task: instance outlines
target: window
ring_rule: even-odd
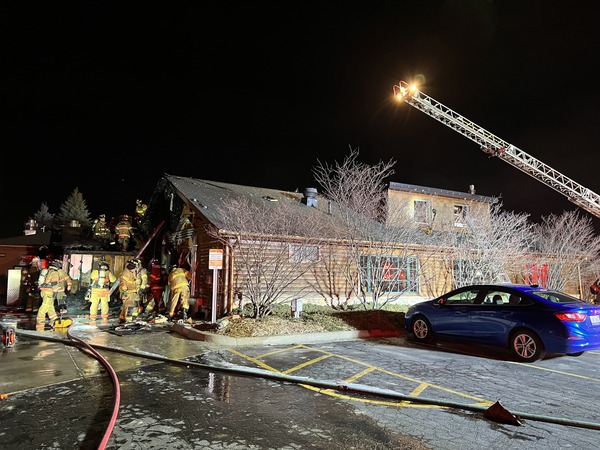
[[[479,293],[479,290],[466,290],[457,293],[449,297],[445,300],[447,305],[469,305],[474,304],[477,297]]]
[[[394,293],[409,293],[418,294],[418,262],[417,258],[405,256],[400,257],[386,256],[361,256],[361,269],[365,275],[366,292],[373,293],[376,287],[379,292]]]
[[[509,294],[499,291],[489,291],[486,295],[483,302],[484,304],[497,305],[509,304]],[[516,298],[517,302],[520,300],[517,296]]]
[[[414,209],[414,218],[415,222],[429,224],[430,220],[430,214],[431,206],[430,201],[424,200],[415,200],[413,205]]]
[[[454,208],[454,226],[459,227],[464,227],[467,225],[466,222],[468,211],[468,206],[461,204],[455,204],[453,210]]]
[[[290,244],[289,249],[289,258],[291,262],[314,262],[319,261],[319,246],[308,246],[302,245]]]
[[[541,297],[554,303],[570,303],[578,302],[582,301],[569,295],[564,293],[553,291],[536,291],[532,292],[537,296]]]

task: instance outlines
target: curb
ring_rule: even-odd
[[[359,339],[364,339],[388,337],[396,337],[404,335],[403,331],[393,330],[358,330],[331,332],[294,334],[287,335],[267,336],[236,338],[203,331],[194,328],[189,324],[173,324],[171,330],[189,339],[231,347],[244,346],[279,345],[299,344],[301,343],[310,344],[324,342],[332,342]]]

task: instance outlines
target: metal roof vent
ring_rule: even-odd
[[[312,206],[317,207],[318,203],[317,198],[317,189],[315,188],[305,188],[304,193],[303,191],[304,196],[302,200],[302,203],[306,204],[308,206]]]

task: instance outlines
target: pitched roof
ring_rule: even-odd
[[[306,194],[299,192],[292,192],[268,188],[254,187],[228,183],[183,177],[165,174],[163,178],[167,181],[183,196],[188,199],[201,214],[214,225],[220,229],[227,229],[228,225],[223,221],[219,211],[220,206],[227,201],[243,199],[264,208],[274,208],[279,204],[297,205],[300,214],[326,214],[330,216],[332,221],[339,220],[332,214],[333,209],[329,209],[328,202],[317,194],[316,189],[311,188],[316,195],[316,203],[308,207],[303,200]]]
[[[320,238],[338,240],[343,240],[339,232],[345,228],[340,212],[344,210],[338,205],[319,195],[314,188],[306,189],[303,193],[256,187],[164,174],[159,184],[159,190],[174,189],[184,198],[191,203],[198,212],[221,231],[232,231],[220,214],[222,206],[225,202],[243,199],[264,208],[276,208],[278,204],[286,203],[298,206],[298,211],[301,216],[307,218],[314,214],[321,216],[320,225],[318,232]],[[407,184],[391,182],[388,189],[415,192],[420,192],[429,194],[490,203],[495,199],[485,196]],[[381,236],[381,239],[389,240],[389,236],[385,232],[385,225],[375,221],[365,219],[362,223],[363,231],[365,236]],[[405,235],[402,239],[409,239],[410,243],[425,244],[431,240],[426,236],[415,233]],[[312,207],[307,207],[305,193],[310,189],[316,196],[316,203]]]

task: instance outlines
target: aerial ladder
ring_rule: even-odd
[[[491,156],[497,157],[538,180],[567,197],[573,203],[596,217],[600,218],[600,196],[596,193],[574,181],[513,145],[501,139],[420,91],[416,86],[400,81],[398,85],[393,85],[394,95],[398,100],[405,102],[456,131],[480,145],[481,150]]]

